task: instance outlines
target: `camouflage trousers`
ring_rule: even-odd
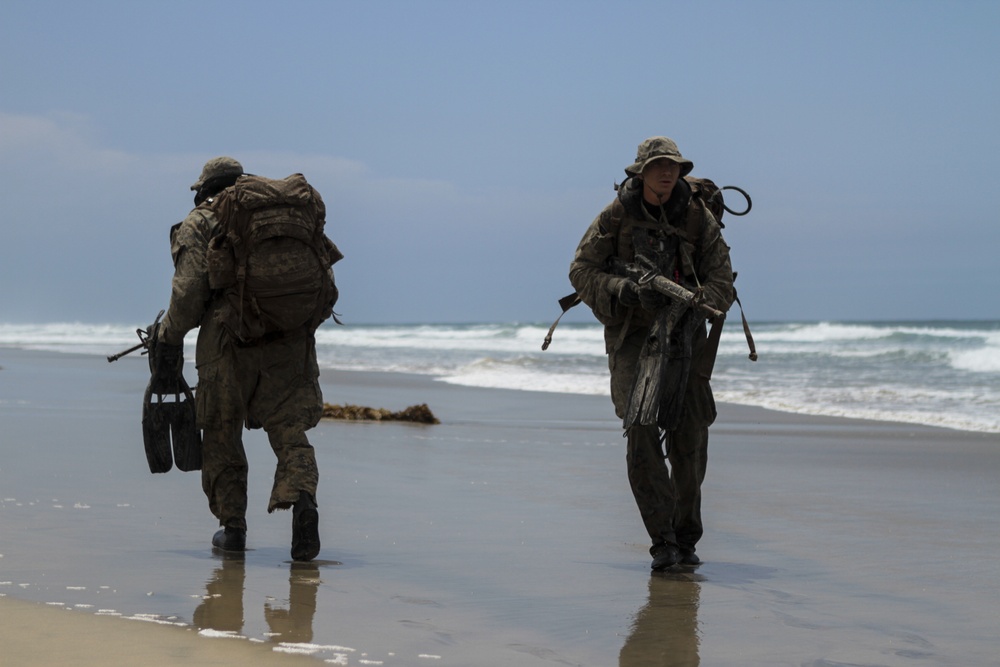
[[[313,336],[302,335],[251,347],[238,347],[220,327],[204,326],[198,342],[198,385],[196,394],[198,423],[203,435],[202,485],[212,512],[224,526],[246,529],[248,463],[242,439],[242,428],[264,428],[277,461],[268,511],[291,508],[302,490],[316,497],[318,471],[314,450],[304,433],[317,424],[322,414],[322,398]]]
[[[715,405],[708,379],[697,372],[698,363],[693,363],[685,395],[681,419],[676,430],[666,433],[662,445],[658,426],[634,426],[628,431],[626,460],[628,479],[644,525],[654,545],[667,544],[693,550],[703,533],[701,510],[701,487],[706,475],[708,450],[708,428],[716,416]],[[645,330],[626,336],[619,348],[609,353],[612,399],[619,419],[625,415],[631,390],[635,380],[637,364],[645,336]],[[695,339],[694,354],[696,361],[704,343],[704,330]]]

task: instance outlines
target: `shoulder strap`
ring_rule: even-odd
[[[235,281],[238,288],[238,314],[239,330],[233,333],[242,340],[243,334],[245,287],[248,256],[248,245],[246,241],[246,231],[250,215],[240,204],[238,189],[234,186],[221,191],[212,201],[211,206],[219,225],[216,232],[216,237],[224,237],[232,251],[235,273]],[[247,179],[246,175],[240,179]]]

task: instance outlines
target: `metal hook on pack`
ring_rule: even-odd
[[[720,190],[734,190],[740,193],[745,198],[747,206],[745,210],[741,212],[735,211],[727,206],[726,205],[723,198],[723,206],[726,211],[735,216],[742,216],[748,214],[752,207],[752,202],[751,198],[746,191],[736,186],[723,186]]]

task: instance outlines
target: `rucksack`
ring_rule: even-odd
[[[325,233],[325,206],[319,194],[300,173],[283,179],[275,180],[253,175],[242,175],[233,186],[222,191],[210,204],[219,222],[217,233],[210,241],[207,260],[210,288],[220,291],[224,302],[221,314],[223,326],[242,343],[253,343],[301,330],[311,333],[332,314],[338,295],[331,267],[344,256]]]
[[[712,214],[721,227],[726,227],[722,220],[724,213],[728,212],[736,216],[743,216],[750,212],[752,205],[751,197],[741,188],[734,186],[724,186],[720,188],[711,179],[686,176],[684,179],[692,189],[692,197],[701,200]],[[746,209],[742,211],[735,211],[726,205],[723,196],[723,190],[734,190],[740,193],[746,200]]]

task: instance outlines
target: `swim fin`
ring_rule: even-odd
[[[196,408],[192,391],[182,376],[179,380],[178,392],[173,394],[162,394],[154,392],[152,378],[144,394],[142,414],[142,425],[144,445],[151,474],[169,472],[175,462],[180,471],[200,471],[202,464],[201,437],[196,424]],[[163,400],[172,396],[174,400]]]
[[[144,444],[147,460],[151,473],[166,473],[172,468],[172,457],[170,445],[169,420],[165,419],[166,415],[159,402],[160,395],[157,395],[157,404],[152,402],[153,391],[148,385],[144,395],[142,413],[142,427]]]

